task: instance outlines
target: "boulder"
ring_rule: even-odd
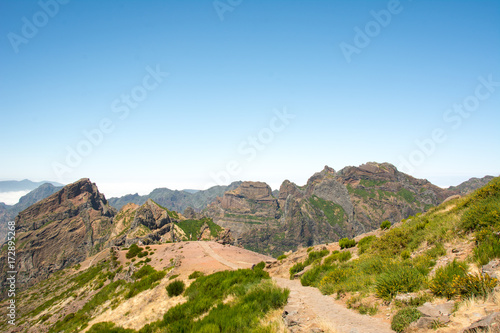
[[[466,333],[473,333],[480,332],[488,330],[488,332],[495,333],[500,333],[500,312],[495,312],[477,321],[472,324],[461,332]]]
[[[493,260],[492,260],[487,264],[483,266],[482,267],[481,271],[483,276],[487,274],[492,278],[500,279],[500,259],[495,259]]]

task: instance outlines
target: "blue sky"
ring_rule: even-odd
[[[454,185],[471,177],[500,174],[500,2],[496,1],[227,1],[67,1],[58,0],[27,1],[7,0],[0,2],[0,97],[1,179],[53,180],[67,183],[88,176],[108,197],[128,193],[147,193],[155,187],[200,188],[236,180],[262,180],[277,188],[285,178],[301,185],[325,164],[337,169],[370,161],[389,162],[418,178],[426,178],[440,186]]]

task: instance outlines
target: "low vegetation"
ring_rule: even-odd
[[[185,288],[185,284],[183,281],[179,280],[176,280],[172,282],[166,287],[167,292],[169,297],[173,297],[181,295],[184,292]]]
[[[390,221],[386,220],[382,222],[380,226],[380,227],[382,230],[386,230],[390,228],[391,226],[391,225]]]
[[[180,304],[170,309],[160,321],[145,326],[138,332],[145,333],[160,331],[171,332],[254,332],[260,325],[260,321],[269,311],[283,307],[288,297],[288,290],[283,290],[275,286],[269,279],[269,275],[257,266],[252,270],[224,271],[197,278],[186,290],[184,294],[188,299],[187,303]],[[264,327],[258,332],[268,332]],[[229,296],[232,300],[228,302],[224,302]]]
[[[342,295],[348,292],[360,295],[374,295],[386,301],[391,301],[399,293],[416,292],[430,288],[435,297],[466,299],[473,297],[485,298],[499,282],[487,275],[469,274],[469,266],[466,262],[454,261],[436,270],[432,277],[428,276],[438,258],[446,254],[443,244],[449,241],[460,239],[467,241],[472,235],[477,242],[470,260],[477,265],[484,265],[494,258],[500,258],[500,179],[496,178],[486,186],[469,196],[452,201],[431,209],[427,214],[420,214],[402,221],[401,226],[390,228],[390,222],[381,223],[381,229],[389,229],[379,237],[373,236],[364,237],[356,244],[354,240],[344,238],[338,243],[343,250],[357,245],[358,258],[352,261],[349,251],[336,251],[321,261],[310,255],[305,262],[295,264],[290,270],[291,278],[306,267],[313,264],[301,277],[301,284],[319,288],[322,293]],[[417,319],[416,309],[411,305],[401,304],[402,308],[394,318],[393,329],[400,332],[412,321]],[[399,194],[409,202],[415,199],[404,191]],[[361,311],[369,311],[365,304]]]
[[[213,220],[209,218],[204,218],[199,220],[183,220],[178,222],[177,225],[179,227],[183,230],[187,238],[184,240],[198,240],[201,236],[200,231],[203,225],[207,224],[210,231],[211,237],[217,237],[222,230],[222,228],[213,222]]]

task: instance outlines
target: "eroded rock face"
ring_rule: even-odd
[[[151,230],[156,230],[161,228],[167,224],[173,223],[172,222],[166,210],[160,207],[150,199],[148,199],[145,204],[139,207],[136,212],[134,220],[131,227],[134,228],[141,224],[147,227]]]
[[[338,172],[327,166],[309,178],[306,185],[300,187],[287,180],[282,183],[277,200],[272,195],[271,189],[265,183],[245,182],[235,190],[228,192],[209,206],[206,212],[219,225],[230,228],[244,246],[257,252],[277,254],[281,251],[295,250],[298,245],[307,246],[338,240],[344,237],[350,237],[379,228],[381,222],[385,220],[395,223],[409,216],[426,210],[442,202],[448,197],[459,192],[440,188],[426,180],[416,179],[397,170],[396,166],[386,163],[381,164],[370,162],[357,167],[346,167]]]
[[[105,197],[98,190],[95,184],[91,183],[89,179],[81,179],[21,212],[16,218],[17,253],[16,268],[18,272],[17,279],[18,287],[22,288],[33,284],[46,278],[52,273],[80,262],[89,256],[98,252],[110,238],[112,219],[116,212],[113,208],[109,206]],[[7,268],[4,255],[1,257],[1,268],[4,273]]]

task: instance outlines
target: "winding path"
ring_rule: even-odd
[[[315,321],[317,323],[321,322],[332,328],[339,333],[393,333],[389,324],[378,319],[357,313],[333,302],[332,297],[323,295],[317,288],[302,286],[298,280],[288,280],[283,278],[273,277],[274,281],[281,287],[290,289],[290,294],[288,303],[285,310],[291,314],[295,314],[294,318],[299,318],[297,325],[299,328]],[[299,329],[297,332],[308,331]]]
[[[333,302],[332,298],[321,294],[319,290],[315,288],[302,286],[298,280],[290,280],[277,277],[272,277],[279,287],[290,289],[290,294],[288,303],[285,309],[292,317],[295,322],[292,332],[310,332],[309,326],[314,323],[319,324],[323,324],[334,329],[335,332],[342,333],[393,333],[389,324],[378,319],[357,313]],[[242,267],[223,258],[214,251],[210,246],[208,242],[199,242],[205,253],[225,265],[233,269],[238,269]]]

